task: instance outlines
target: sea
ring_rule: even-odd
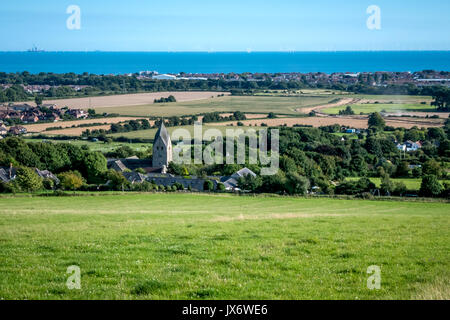
[[[0,52],[0,72],[20,72],[27,71],[34,74],[42,72],[65,73],[71,72],[79,74],[86,72],[93,74],[124,74],[142,71],[156,71],[160,73],[238,73],[249,72],[253,73],[322,72],[326,73],[343,72],[366,72],[383,71],[410,72],[428,70],[450,71],[450,51],[411,51],[317,52],[108,52],[92,51],[90,52]]]

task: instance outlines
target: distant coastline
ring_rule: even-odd
[[[132,73],[144,70],[156,70],[161,73],[177,73],[181,72],[194,73],[237,73],[250,72],[254,73],[317,72],[331,73],[338,72],[365,72],[386,71],[411,72],[430,69],[435,70],[450,71],[450,51],[329,51],[279,52],[117,52],[95,51],[81,52],[24,51],[20,52],[0,52],[0,72],[18,72],[27,71],[31,73],[47,72],[62,73],[72,72],[80,74],[84,72],[95,74],[121,74]]]

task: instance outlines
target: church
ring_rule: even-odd
[[[171,141],[170,136],[164,124],[162,120],[160,126],[155,136],[154,141],[153,147],[152,168],[162,168],[162,172],[166,173],[169,162],[172,162],[172,145]]]
[[[223,183],[226,189],[230,191],[234,190],[238,190],[238,179],[249,174],[256,176],[251,170],[244,168],[230,176],[218,177],[205,177],[201,178],[196,176],[182,177],[167,173],[169,163],[173,161],[173,149],[171,139],[163,121],[162,120],[153,141],[153,154],[152,159],[140,159],[134,156],[124,159],[108,159],[108,168],[121,172],[126,179],[132,184],[141,183],[145,181],[151,182],[159,186],[167,187],[176,184],[181,184],[183,188],[192,190],[203,191],[206,181],[211,181],[213,184],[213,189],[216,189],[219,182]],[[141,169],[145,172],[138,172],[137,169]]]

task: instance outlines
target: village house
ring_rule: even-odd
[[[40,116],[41,114],[36,113],[32,112],[24,114],[24,115],[22,119],[23,122],[26,123],[34,123],[39,121],[40,119],[41,121]]]
[[[252,175],[250,176],[256,177],[256,175],[254,172],[247,168],[243,168],[232,175],[230,176],[225,176],[220,178],[220,182],[224,184],[226,189],[232,191],[237,191],[241,189],[238,187],[239,179],[246,177],[248,175]]]
[[[21,126],[14,126],[10,128],[8,132],[11,134],[16,135],[26,134],[27,133],[27,129],[25,127]]]
[[[403,152],[411,152],[416,151],[422,148],[422,145],[420,141],[414,142],[409,140],[405,142],[405,143],[397,145],[397,149]]]
[[[0,167],[0,182],[7,183],[8,183],[16,179],[17,173],[17,168],[16,168],[12,166],[8,167]],[[34,171],[40,178],[53,180],[55,184],[59,184],[60,180],[56,177],[56,175],[51,172],[47,170],[39,170],[38,168],[34,168]]]
[[[70,109],[65,113],[76,118],[77,119],[84,119],[88,117],[89,116],[87,112],[85,110],[79,109]]]
[[[0,136],[3,136],[8,134],[8,130],[5,126],[1,125],[0,126]]]

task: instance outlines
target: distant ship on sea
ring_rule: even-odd
[[[27,50],[27,52],[45,52],[45,50],[40,49],[36,46],[34,45],[32,48]]]

